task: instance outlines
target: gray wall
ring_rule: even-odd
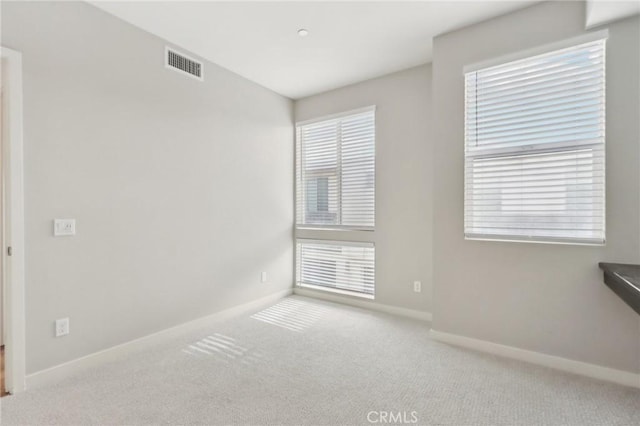
[[[425,65],[295,101],[295,115],[297,122],[371,105],[376,105],[376,222],[374,232],[333,232],[328,236],[333,239],[351,239],[355,241],[374,241],[376,248],[376,299],[372,302],[423,311],[431,311],[432,249],[432,195],[431,146],[429,142],[431,93],[431,65]],[[298,231],[298,236],[312,238],[327,237],[316,231]],[[413,293],[413,283],[416,279],[422,281],[422,293]]]
[[[463,239],[463,66],[472,63],[584,33],[584,4],[580,2],[548,2],[437,37],[434,42],[433,83],[434,117],[434,228],[434,288],[433,329],[629,371],[640,372],[640,318],[602,283],[602,276],[596,264],[600,261],[640,263],[639,194],[640,179],[639,82],[640,31],[637,17],[608,25],[610,36],[607,46],[607,243],[604,247],[469,241]]]
[[[293,161],[292,102],[211,63],[206,63],[204,84],[164,68],[163,59],[165,42],[83,2],[19,3],[2,2],[2,44],[23,53],[24,68],[26,228],[27,369],[30,373],[230,307],[292,287]],[[52,238],[53,218],[77,218],[77,237]],[[53,320],[70,316],[71,335],[54,338]],[[268,271],[270,283],[260,284],[260,271]]]

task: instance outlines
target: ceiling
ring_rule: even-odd
[[[230,70],[289,98],[297,99],[428,62],[432,54],[432,38],[437,35],[535,3],[535,1],[445,1],[327,2],[315,1],[260,2],[112,1],[90,1],[96,6],[173,44]],[[297,29],[306,28],[310,34],[304,38],[297,35]]]
[[[285,96],[296,99],[425,63],[431,60],[432,36],[535,3],[530,1],[505,2],[501,1],[462,2],[456,1],[404,2],[269,2],[91,1],[94,5],[128,22]],[[299,28],[309,29],[309,36],[302,38],[296,34]]]

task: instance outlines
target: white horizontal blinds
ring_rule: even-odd
[[[325,289],[351,292],[374,296],[374,278],[375,250],[373,244],[365,243],[327,242],[307,240],[297,240],[297,282],[298,286],[319,287]]]
[[[302,125],[297,127],[297,204],[297,225],[307,225],[362,227],[373,227],[375,218],[375,114],[373,108],[366,111]]]
[[[297,142],[298,159],[297,164],[297,223],[309,225],[336,225],[340,223],[339,210],[339,120],[329,120],[322,122],[314,123],[307,126],[298,127],[297,132],[298,137]]]
[[[371,111],[366,113],[346,117],[340,122],[342,176],[341,187],[341,224],[351,226],[374,226],[375,212],[375,113]]]
[[[465,74],[465,235],[471,238],[484,238],[593,243],[603,243],[605,236],[604,152],[605,132],[605,39],[471,72]]]

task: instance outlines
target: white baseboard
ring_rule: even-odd
[[[640,374],[624,371],[602,366],[526,350],[482,340],[467,337],[438,331],[432,329],[430,332],[431,336],[434,340],[479,351],[501,356],[547,367],[567,372],[635,388],[640,388]]]
[[[297,287],[293,290],[294,294],[328,301],[387,313],[430,322],[432,318],[432,314],[429,312],[421,311],[405,308],[377,303],[372,301],[356,299],[352,297],[329,293],[322,291],[316,291]]]
[[[191,321],[118,345],[36,372],[28,375],[26,379],[26,389],[33,389],[47,384],[56,382],[64,378],[98,365],[119,359],[129,353],[145,348],[174,337],[179,336],[192,330],[196,330],[208,324],[225,320],[264,307],[292,294],[292,289],[287,289],[259,299],[240,305]]]

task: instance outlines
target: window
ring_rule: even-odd
[[[363,243],[336,241],[297,240],[297,282],[299,286],[340,292],[373,298],[374,292],[374,265],[375,251],[373,243]]]
[[[299,226],[356,228],[370,229],[374,226],[375,214],[375,115],[373,107],[365,110],[347,114],[339,117],[298,124],[297,129],[297,165],[296,169],[297,191],[297,214],[296,221]]]
[[[465,238],[603,244],[605,237],[605,33],[590,35],[591,40],[565,48],[498,65],[473,69],[465,73]]]
[[[306,214],[310,223],[335,223],[336,217],[335,206],[332,206],[332,211],[330,211],[330,194],[329,190],[330,184],[330,176],[308,176],[306,183]],[[334,182],[331,186],[335,186]]]
[[[356,242],[357,231],[372,231],[375,224],[375,106],[327,117],[296,124],[296,280],[298,286],[374,299],[375,291],[375,248],[372,242]],[[340,228],[341,241],[327,240],[328,233]],[[336,238],[335,232],[328,238]]]

